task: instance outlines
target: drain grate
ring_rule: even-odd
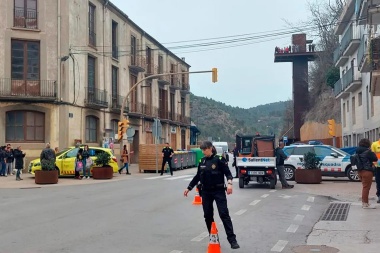
[[[346,221],[350,207],[350,203],[330,203],[329,207],[327,209],[324,213],[321,218],[321,220],[328,221]]]

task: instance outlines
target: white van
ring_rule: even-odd
[[[223,157],[228,161],[229,161],[228,148],[228,143],[226,142],[213,142],[213,145],[217,150],[218,155],[220,155],[218,149],[220,150],[221,148],[223,155]]]

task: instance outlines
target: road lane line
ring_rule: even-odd
[[[308,211],[310,210],[311,206],[307,205],[303,205],[301,209],[301,210]]]
[[[248,205],[254,205],[258,204],[261,200],[255,200]]]
[[[168,253],[182,253],[183,251],[174,250],[170,252]]]
[[[145,178],[143,179],[148,179],[149,180],[161,178],[170,177],[170,175],[166,175],[162,176],[158,176],[154,177]]]
[[[291,198],[291,196],[283,194],[282,194],[278,197],[286,199]]]
[[[316,197],[308,197],[307,201],[310,202],[314,202],[315,198]]]
[[[265,194],[261,196],[261,198],[265,198],[269,196],[269,194]]]
[[[183,180],[185,181],[190,181],[194,178],[187,178],[185,179]]]
[[[276,252],[282,252],[282,251],[285,247],[287,245],[288,241],[280,240],[276,243],[276,244],[271,250],[271,251]]]
[[[286,232],[293,233],[295,233],[299,227],[299,225],[297,225],[291,224],[287,230]]]
[[[204,232],[202,233],[196,237],[190,240],[192,241],[196,241],[198,242],[209,236],[208,232]]]
[[[236,215],[240,215],[246,212],[248,210],[246,209],[241,209],[243,210],[239,210],[239,211],[234,214]]]
[[[184,178],[190,177],[193,175],[185,175],[181,176],[176,176],[163,179],[165,180],[174,180]]]
[[[296,221],[302,222],[302,220],[303,220],[305,216],[303,215],[301,215],[297,214],[294,219]]]
[[[272,192],[270,193],[275,192],[278,190],[271,190],[268,192]]]

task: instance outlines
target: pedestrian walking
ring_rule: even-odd
[[[120,159],[123,164],[123,165],[118,171],[120,175],[122,171],[125,167],[126,171],[126,174],[129,175],[132,173],[129,173],[129,158],[128,151],[126,145],[124,145],[123,147],[122,156],[121,154],[121,159]]]
[[[13,175],[13,166],[14,158],[13,149],[12,149],[10,144],[8,144],[5,150],[6,162],[6,167],[5,174],[12,175]]]
[[[21,146],[18,146],[17,149],[14,150],[15,168],[17,170],[16,173],[16,179],[17,181],[24,180],[20,177],[20,173],[24,166],[24,158],[26,154],[21,150]]]
[[[165,164],[168,163],[169,165],[171,175],[173,176],[173,171],[171,163],[172,159],[173,154],[174,156],[174,152],[173,150],[169,145],[169,143],[166,143],[166,145],[162,150],[162,155],[163,159],[161,171],[161,176],[163,175]]]
[[[7,176],[6,171],[6,157],[5,150],[6,146],[1,146],[0,149],[0,176],[5,176],[5,177]]]
[[[376,186],[377,192],[376,190],[377,199],[377,203],[380,203],[380,132],[379,134],[379,138],[378,140],[373,142],[371,146],[371,150],[375,153],[378,159],[376,164],[375,167],[375,176]]]
[[[215,201],[217,206],[219,215],[223,223],[227,235],[227,239],[230,244],[232,249],[236,249],[241,248],[237,242],[235,233],[234,235],[233,225],[228,211],[226,194],[232,194],[232,182],[233,178],[226,160],[222,157],[216,155],[216,150],[210,141],[204,141],[200,147],[204,155],[198,166],[197,174],[193,178],[184,192],[184,196],[187,197],[189,192],[200,182],[202,201],[205,221],[209,234],[211,231],[211,226],[214,221],[214,215],[213,202]],[[224,177],[228,178],[226,187]]]
[[[279,143],[279,145],[275,150],[276,162],[276,166],[280,181],[282,185],[282,189],[289,189],[294,188],[294,185],[289,185],[285,177],[285,172],[284,161],[288,158],[284,151],[283,152],[284,144],[281,140]]]
[[[356,154],[358,154],[360,161],[360,165],[358,168],[358,174],[360,179],[362,183],[362,209],[374,209],[375,207],[370,205],[368,197],[371,187],[375,169],[373,162],[379,161],[375,153],[370,150],[371,144],[369,140],[364,138],[359,141],[359,145],[356,150]]]
[[[83,151],[82,155],[83,171],[83,179],[90,179],[90,173],[92,162],[91,158],[90,157],[89,149],[88,145],[85,145]],[[87,177],[86,175],[87,173]]]

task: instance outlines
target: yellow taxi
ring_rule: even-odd
[[[71,175],[75,175],[75,160],[78,150],[83,147],[71,147],[62,150],[56,154],[56,166],[58,169],[60,176]],[[111,149],[98,147],[89,147],[90,156],[94,162],[96,158],[96,155],[102,152],[106,152],[110,154],[111,158],[109,164],[113,169],[113,173],[117,173],[119,168],[118,166],[117,159],[113,154]],[[29,164],[28,169],[29,174],[34,174],[36,170],[41,170],[40,158],[32,160]],[[96,167],[95,163],[93,163],[92,167]]]

